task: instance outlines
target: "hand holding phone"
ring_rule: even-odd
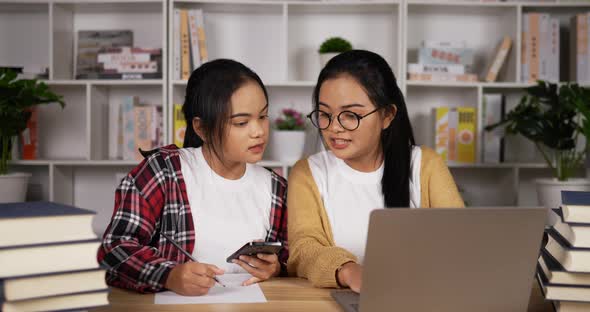
[[[231,264],[233,259],[239,259],[239,256],[243,255],[256,257],[258,253],[259,254],[274,254],[278,255],[278,254],[282,248],[282,242],[260,242],[255,241],[247,243],[227,258],[226,261]]]
[[[281,242],[251,242],[246,244],[227,258],[227,262],[233,263],[238,265],[253,276],[242,284],[244,286],[248,286],[263,281],[280,274],[281,269],[281,265],[278,259],[278,254],[282,247]]]

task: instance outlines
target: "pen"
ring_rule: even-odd
[[[161,232],[160,234],[167,240],[172,244],[184,254],[188,257],[194,262],[198,262],[198,260],[185,250],[175,241],[169,236]],[[214,276],[213,279],[220,285],[224,287],[226,287],[218,278]]]

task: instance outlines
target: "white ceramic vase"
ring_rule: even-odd
[[[273,130],[271,133],[269,148],[269,155],[271,160],[276,160],[286,162],[294,162],[300,159],[303,153],[305,144],[305,131],[301,130]]]
[[[4,203],[15,202],[21,202],[25,201],[27,189],[28,181],[32,174],[26,173],[10,173],[5,175],[0,175],[0,202]]]

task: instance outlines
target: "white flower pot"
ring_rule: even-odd
[[[15,202],[21,202],[25,201],[26,194],[27,190],[27,183],[32,174],[26,173],[11,173],[4,175],[0,175],[0,202],[4,203]]]
[[[295,130],[291,131],[285,130],[273,130],[271,132],[269,148],[269,155],[271,160],[276,160],[286,162],[295,162],[301,158],[304,150],[305,142],[305,131],[299,131]]]
[[[330,59],[339,54],[339,53],[335,52],[337,53],[325,53],[319,54],[320,58],[320,62],[321,68],[324,68],[326,64],[327,64]]]
[[[560,181],[554,178],[550,179],[536,179],[535,181],[538,201],[539,205],[552,209],[560,206],[562,202],[561,197],[561,190],[580,191],[590,191],[590,180],[577,178],[564,181]],[[556,220],[550,218],[547,223],[552,226]]]

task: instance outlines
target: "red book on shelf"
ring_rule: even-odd
[[[20,135],[20,141],[22,148],[22,160],[34,160],[38,158],[38,110],[35,108],[31,108],[31,115],[27,123],[27,127]]]

